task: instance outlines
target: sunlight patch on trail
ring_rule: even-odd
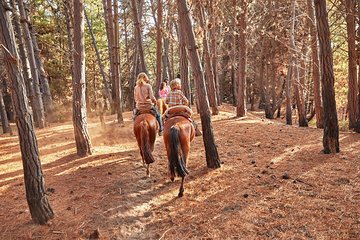
[[[0,163],[3,161],[9,160],[14,158],[17,157],[20,159],[21,159],[20,154],[20,152],[16,152],[14,153],[9,153],[5,154],[5,156],[3,155],[1,156]],[[0,168],[0,172],[2,172],[1,167]],[[13,160],[16,161],[16,159]]]
[[[133,217],[137,216],[139,217],[143,216],[143,214],[151,209],[151,208],[159,206],[165,204],[175,197],[178,193],[178,189],[174,187],[174,189],[168,192],[161,195],[157,196],[149,201],[133,207],[123,212],[121,211],[117,213],[110,216],[109,218],[112,219],[126,217]],[[116,211],[124,207],[122,203],[121,205],[108,209],[102,213],[108,213],[114,211]],[[143,195],[148,193],[154,191],[153,189],[146,189],[148,190],[144,190],[137,192],[142,195]],[[138,195],[136,194],[135,198]]]
[[[0,180],[0,183],[12,180],[19,178],[22,178],[23,176],[23,174],[19,174],[21,175],[18,175],[6,178]],[[3,188],[7,187],[5,188],[7,188],[11,185],[9,184],[2,186],[0,189]]]
[[[69,174],[78,170],[79,169],[89,167],[96,167],[101,166],[108,163],[122,163],[127,161],[131,157],[123,157],[125,158],[117,159],[106,159],[108,160],[101,159],[84,163],[75,167],[70,168],[64,171],[55,174],[55,176],[60,176],[62,175]]]
[[[95,154],[88,156],[90,157],[94,157],[102,153],[110,154],[115,153],[120,153],[128,151],[132,151],[136,149],[136,148],[135,144],[130,144],[126,145],[122,144],[123,145],[111,146],[97,146],[93,148],[93,150]],[[64,157],[69,155],[69,149],[55,153],[46,155],[43,159],[47,161],[41,161],[44,163],[50,163],[54,161],[58,160],[59,157]],[[78,161],[82,161],[85,159],[83,158],[78,158],[80,159],[75,159],[68,163],[57,165],[57,167],[63,167]],[[47,170],[50,170],[54,168],[52,168],[47,168]],[[70,152],[75,154],[75,149],[74,148],[74,152]]]
[[[279,156],[276,157],[272,159],[271,160],[270,162],[274,163],[274,164],[279,162],[283,160],[288,157],[291,157],[297,153],[304,150],[308,150],[312,148],[321,146],[321,143],[316,144],[300,145],[298,145],[292,146],[285,149],[284,148],[284,153],[283,153]]]
[[[9,183],[8,185],[1,186],[0,189],[0,196],[4,194],[3,193],[10,187]]]
[[[298,145],[294,146],[292,146],[288,148],[284,149],[284,153],[279,156],[276,157],[271,160],[270,162],[274,163],[274,164],[279,162],[283,160],[288,157],[290,157],[297,153],[301,150],[301,147]]]
[[[194,200],[198,202],[202,202],[215,195],[228,190],[230,186],[225,186],[213,180],[216,179],[222,175],[228,170],[233,168],[228,166],[213,170],[209,170],[204,174],[200,176],[192,176],[188,177],[185,181],[185,198],[179,198],[177,197],[179,190],[181,178],[177,178],[175,182],[170,184],[174,185],[169,190],[169,191],[160,195],[156,195],[150,201],[143,202],[138,205],[132,206],[128,209],[124,211],[118,211],[125,206],[122,205],[116,206],[105,211],[102,213],[109,213],[114,211],[117,212],[109,217],[111,219],[129,217],[142,217],[145,213],[162,206],[175,199],[181,201]],[[159,189],[164,187],[164,184],[159,184],[154,187],[147,189],[138,191],[135,193],[128,195],[128,198],[132,198],[136,199],[140,195],[150,194],[155,191],[159,190]],[[205,191],[209,194],[205,194],[202,196],[193,190]],[[205,185],[207,189],[203,189]]]
[[[360,146],[360,141],[356,141],[358,142],[352,142],[347,145],[349,146],[343,147],[342,146],[340,150],[348,151],[351,152],[356,153],[354,152],[359,152]]]

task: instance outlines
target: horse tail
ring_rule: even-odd
[[[149,164],[155,162],[155,160],[152,154],[151,148],[150,145],[149,129],[149,125],[147,121],[143,120],[140,124],[140,138],[141,140],[140,149],[142,153],[143,158],[146,164]]]
[[[171,176],[175,176],[176,172],[177,176],[182,177],[182,178],[189,174],[189,172],[186,167],[186,164],[184,155],[181,148],[180,139],[180,131],[179,127],[175,125],[170,128],[170,132],[169,136],[170,146],[169,167]]]

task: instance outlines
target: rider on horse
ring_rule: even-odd
[[[136,103],[136,107],[134,110],[134,117],[135,117],[143,113],[149,113],[153,114],[156,118],[159,124],[159,136],[162,136],[163,128],[160,112],[155,108],[153,104],[156,104],[156,99],[154,96],[152,88],[150,84],[149,83],[149,79],[145,72],[141,72],[138,76],[135,89],[134,90],[134,98]]]
[[[198,128],[197,124],[196,123],[192,118],[191,120],[192,110],[186,106],[190,105],[189,104],[189,100],[186,97],[181,90],[181,82],[180,78],[176,78],[170,82],[170,86],[171,90],[167,96],[166,101],[166,105],[167,103],[169,108],[166,113],[171,113],[173,109],[173,112],[176,112],[177,115],[182,115],[186,116],[189,120],[194,125],[196,136],[198,136],[202,135],[202,133]],[[178,110],[175,106],[182,106],[184,107],[179,110],[183,113],[178,112]],[[166,114],[164,114],[166,119]]]

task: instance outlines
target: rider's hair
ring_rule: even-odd
[[[145,72],[141,72],[140,74],[139,72],[136,83],[138,85],[142,85],[146,83],[149,79],[146,73]]]
[[[181,85],[181,80],[178,78],[173,79],[170,83],[170,87],[172,91],[173,90],[180,87]]]

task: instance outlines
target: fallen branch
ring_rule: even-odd
[[[172,229],[172,227],[170,228],[163,233],[162,235],[159,239],[159,240],[163,239],[166,233]]]

